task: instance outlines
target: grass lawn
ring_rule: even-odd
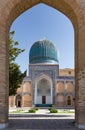
[[[26,114],[26,113],[36,113],[36,111],[38,111],[38,109],[37,108],[34,108],[26,111],[21,109],[19,109],[9,112],[9,114],[24,114],[25,113]],[[61,109],[54,109],[54,110],[57,110],[57,113],[53,112],[51,112],[56,114],[75,114],[75,111],[74,110],[64,109],[62,111]],[[40,110],[40,108],[39,109]],[[53,108],[52,108],[53,109]]]

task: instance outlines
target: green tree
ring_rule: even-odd
[[[18,48],[19,43],[18,42],[13,40],[13,37],[15,33],[13,30],[11,33],[10,31],[9,38],[9,95],[15,95],[16,93],[16,91],[22,81],[22,80],[25,76],[26,74],[26,70],[23,74],[22,72],[21,74],[20,67],[15,61],[17,57],[18,57],[20,53],[24,52],[24,49],[22,49]]]
[[[15,32],[13,30],[11,33],[10,31],[9,38],[9,61],[10,63],[14,62],[16,58],[17,58],[20,53],[24,52],[24,49],[22,49],[18,48],[19,43],[17,42],[19,41],[14,41],[13,39]]]

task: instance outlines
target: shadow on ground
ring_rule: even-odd
[[[75,128],[75,120],[73,119],[9,119],[9,127],[6,129],[4,130],[26,130],[24,129],[29,130],[33,130],[34,129],[39,130],[37,129],[42,130],[46,130],[44,129],[53,130],[77,130],[77,128]]]

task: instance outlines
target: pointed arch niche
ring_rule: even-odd
[[[50,77],[46,75],[42,74],[44,75],[40,75],[42,76],[36,78],[35,83],[35,91],[34,98],[35,96],[34,103],[37,107],[38,106],[52,106],[53,100],[53,94],[52,85],[52,81]]]

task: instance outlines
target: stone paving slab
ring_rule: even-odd
[[[18,116],[10,116],[9,119],[50,119],[48,120],[53,119],[64,119],[62,120],[67,119],[75,119],[74,115],[48,115],[50,116],[44,115],[39,115],[41,116],[37,115],[36,116],[32,115],[28,116],[19,115],[21,116],[16,115]]]
[[[9,114],[9,118],[13,117],[17,117],[15,118],[20,117],[74,117],[76,115],[70,114],[33,114],[29,113],[31,114]]]
[[[74,119],[9,119],[9,127],[6,129],[4,130],[77,130],[77,128],[75,126]]]
[[[73,115],[69,114],[10,114],[9,117],[9,125],[7,129],[3,129],[6,130],[78,130],[75,126],[75,116],[72,114]]]
[[[84,129],[80,129],[74,128],[75,129],[71,128],[73,129],[1,129],[4,130],[82,130]]]

